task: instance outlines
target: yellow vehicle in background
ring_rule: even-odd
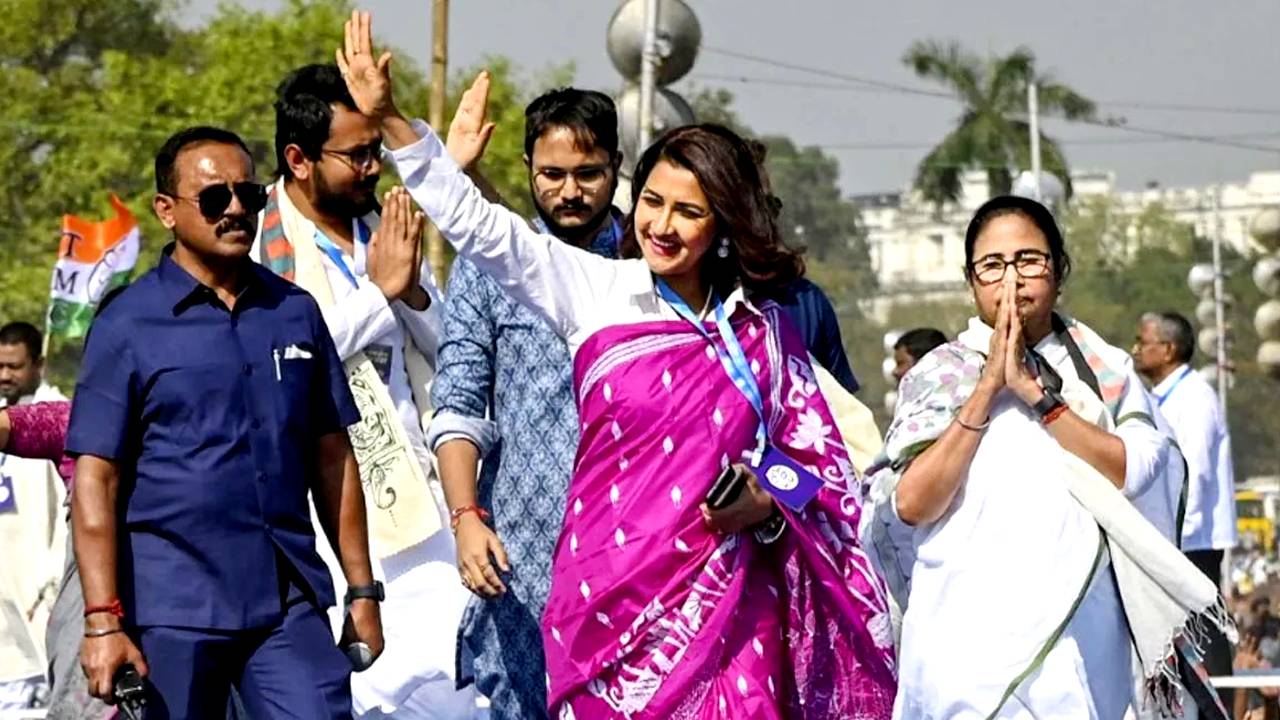
[[[1272,556],[1276,549],[1276,528],[1277,520],[1280,515],[1280,483],[1274,478],[1253,478],[1240,486],[1235,495],[1237,516],[1237,525],[1241,546],[1247,547],[1251,544],[1262,549],[1267,556]]]

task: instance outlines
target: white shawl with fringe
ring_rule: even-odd
[[[1216,589],[1125,496],[1152,491],[1150,484],[1167,482],[1169,473],[1181,472],[1180,457],[1170,442],[1162,453],[1129,452],[1125,492],[1121,492],[1089,465],[1067,451],[1049,453],[1056,445],[1046,445],[1039,457],[1023,457],[1034,450],[1035,437],[1026,434],[1023,446],[1006,448],[1009,457],[1021,457],[1035,477],[1044,478],[1051,469],[1044,464],[1060,457],[1062,466],[1051,475],[1060,476],[1065,490],[1102,532],[1124,615],[1145,677],[1148,696],[1162,710],[1169,711],[1179,703],[1182,690],[1172,657],[1175,638],[1198,643],[1206,621],[1233,633]],[[975,319],[958,342],[939,349],[903,380],[903,400],[887,439],[886,450],[870,472],[868,508],[864,510],[863,534],[901,602],[912,595],[912,569],[919,561],[936,562],[941,558],[926,545],[958,508],[954,507],[934,528],[908,528],[897,521],[892,502],[897,481],[911,460],[946,427],[973,389],[992,330]],[[1072,333],[1087,355],[1117,366],[1129,380],[1112,410],[1072,371],[1063,372],[1063,394],[1074,412],[1112,433],[1119,424],[1129,426],[1129,437],[1154,433],[1128,424],[1144,422],[1142,410],[1151,411],[1123,351],[1110,347],[1080,323],[1071,322]],[[1082,548],[1066,547],[1044,559],[1046,573],[1010,574],[1011,582],[1047,584],[1043,614],[1059,614],[1065,592],[1047,581],[1063,572],[1081,582]],[[983,444],[1007,435],[1009,425],[993,411],[993,426]],[[1083,527],[1073,534],[1082,546],[1090,534]],[[1020,652],[1025,655],[1053,634]],[[972,468],[966,487],[976,482]],[[1019,675],[1011,673],[1009,680],[1015,684]],[[997,555],[986,562],[1001,564]],[[964,503],[965,489],[955,503]],[[1132,447],[1123,431],[1118,433]]]

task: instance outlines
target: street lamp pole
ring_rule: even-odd
[[[443,133],[445,126],[445,107],[447,75],[448,39],[448,0],[432,0],[432,49],[431,58],[432,66],[429,109],[429,120],[432,127]],[[439,230],[433,224],[429,224],[427,234],[427,256],[429,267],[442,288],[446,277],[444,242]]]
[[[1212,195],[1212,252],[1214,276],[1213,288],[1215,308],[1215,321],[1217,329],[1216,340],[1217,390],[1225,418],[1227,408],[1227,331],[1225,323],[1224,277],[1221,254],[1222,232],[1220,211],[1221,199],[1221,186],[1215,186]]]
[[[637,156],[642,154],[651,142],[654,128],[653,105],[656,83],[657,66],[659,61],[657,46],[658,0],[644,0],[644,30],[641,60],[640,94],[639,103],[639,131],[637,147]]]
[[[1038,92],[1037,83],[1033,80],[1027,86],[1029,123],[1031,166],[1033,177],[1033,189],[1034,199],[1038,202],[1042,201],[1041,166],[1040,137],[1038,115]]]

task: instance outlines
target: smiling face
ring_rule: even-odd
[[[636,238],[643,256],[654,274],[672,281],[700,274],[704,256],[711,247],[715,238],[716,222],[710,204],[695,174],[664,159],[657,162],[646,181],[634,210]]]
[[[1007,274],[1015,274],[1017,307],[1029,339],[1037,340],[1048,332],[1052,311],[1058,295],[1058,283],[1054,275],[1049,243],[1043,232],[1027,216],[1015,212],[1000,215],[988,220],[975,241],[970,273],[970,283],[980,318],[989,326],[993,327],[1004,295],[1003,280]],[[995,269],[1000,263],[1006,263],[1002,273]]]

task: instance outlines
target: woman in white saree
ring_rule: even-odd
[[[1127,353],[1109,345],[1082,324],[1054,311],[1060,287],[1071,268],[1061,235],[1047,208],[1027,198],[1001,197],[978,209],[966,235],[966,272],[978,314],[956,341],[933,350],[902,379],[899,404],[882,453],[870,470],[862,535],[904,611],[895,718],[1059,718],[1112,720],[1123,716],[1134,695],[1133,650],[1144,672],[1146,693],[1161,711],[1174,712],[1182,697],[1182,669],[1195,666],[1194,626],[1204,620],[1226,624],[1215,589],[1198,579],[1168,539],[1182,482],[1181,456],[1158,427]]]

